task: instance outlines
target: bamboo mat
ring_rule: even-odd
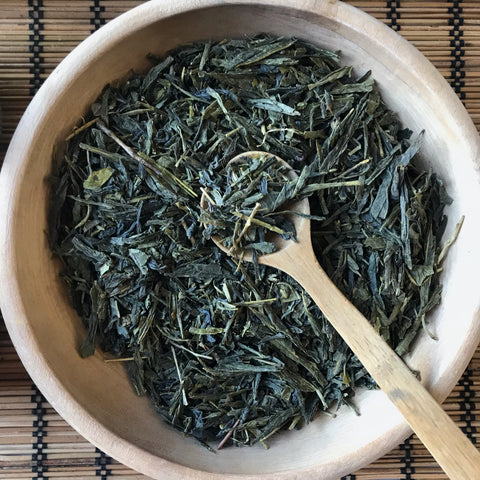
[[[148,479],[110,458],[90,444],[71,428],[52,408],[29,378],[18,358],[0,317],[0,480],[41,479],[63,479],[84,480],[93,478],[127,480]],[[2,124],[0,136],[0,164],[4,156],[10,138],[31,97],[59,62],[83,39],[109,20],[143,2],[131,0],[0,0],[0,101]],[[480,129],[480,0],[430,0],[426,1],[404,0],[349,0],[351,4],[378,18],[409,40],[427,56],[449,82],[468,110],[476,126]],[[441,480],[447,478],[416,437],[412,436],[402,445],[366,468],[347,476],[343,480]],[[475,444],[479,444],[480,408],[480,347],[459,383],[444,404],[444,408]]]

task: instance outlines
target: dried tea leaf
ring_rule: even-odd
[[[92,172],[83,183],[83,187],[88,190],[98,190],[110,179],[114,172],[114,169],[110,167],[105,167],[105,168]]]

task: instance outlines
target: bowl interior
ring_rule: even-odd
[[[412,131],[426,130],[421,160],[444,178],[449,193],[455,200],[449,211],[447,237],[463,214],[466,218],[460,237],[451,250],[445,265],[443,301],[431,317],[431,328],[440,339],[436,342],[422,335],[408,360],[439,399],[445,397],[461,375],[479,340],[479,300],[473,276],[480,263],[475,234],[480,222],[480,177],[478,163],[479,141],[474,127],[460,103],[438,72],[412,47],[386,27],[361,12],[337,2],[302,2],[302,8],[289,7],[286,1],[256,3],[248,1],[231,3],[191,2],[169,7],[166,2],[149,2],[114,21],[77,48],[48,79],[25,114],[9,149],[1,179],[2,212],[7,220],[1,228],[3,256],[8,259],[2,267],[2,311],[16,347],[31,376],[61,415],[87,438],[115,458],[154,478],[208,478],[260,474],[265,477],[337,478],[377,458],[403,440],[409,433],[407,425],[380,391],[360,391],[356,398],[362,416],[344,407],[334,419],[323,416],[301,430],[281,434],[271,439],[269,451],[259,447],[225,450],[215,455],[162,423],[146,399],[135,396],[121,364],[105,362],[101,352],[82,360],[76,351],[84,328],[69,304],[64,286],[58,276],[58,266],[52,258],[45,235],[48,187],[47,179],[53,153],[107,83],[126,77],[129,71],[146,69],[146,53],[162,54],[171,48],[195,40],[230,37],[263,32],[304,38],[327,48],[341,50],[344,63],[354,65],[359,73],[371,70],[387,104]]]

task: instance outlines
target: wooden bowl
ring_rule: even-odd
[[[414,132],[426,128],[422,161],[441,175],[454,202],[450,209],[447,237],[463,214],[466,218],[462,231],[445,264],[443,301],[431,317],[431,327],[440,339],[436,342],[421,335],[408,359],[409,365],[421,371],[422,379],[438,399],[444,399],[455,385],[474,352],[480,338],[478,275],[480,264],[478,233],[480,222],[480,189],[479,136],[467,113],[445,80],[413,46],[375,19],[336,0],[313,1],[287,0],[184,0],[180,2],[150,1],[117,18],[78,46],[49,77],[28,108],[15,133],[2,170],[0,188],[1,308],[14,345],[32,378],[56,410],[87,439],[118,460],[151,477],[174,479],[256,478],[269,479],[336,479],[377,459],[409,436],[409,428],[381,391],[360,391],[356,397],[361,417],[345,407],[334,420],[324,415],[301,430],[282,433],[272,439],[269,451],[259,447],[226,449],[214,455],[164,424],[155,414],[148,399],[135,396],[121,364],[105,363],[101,351],[89,359],[81,359],[76,350],[84,329],[70,305],[46,239],[47,183],[53,149],[65,138],[106,83],[123,77],[132,69],[145,69],[147,53],[161,54],[180,44],[210,37],[221,38],[261,32],[300,37],[342,52],[344,62],[355,66],[360,73],[371,69],[386,102]]]

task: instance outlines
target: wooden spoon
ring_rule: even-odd
[[[379,335],[365,317],[348,301],[323,270],[319,264],[313,250],[310,233],[310,219],[294,214],[290,220],[294,223],[297,241],[284,240],[277,234],[274,241],[277,249],[274,253],[258,256],[258,262],[281,270],[295,279],[308,293],[380,387],[402,414],[411,427],[445,472],[453,480],[480,480],[480,453],[425,388],[416,378],[402,360]],[[304,199],[290,205],[289,209],[308,215],[310,211],[308,199]],[[264,155],[264,152],[248,152],[232,158],[229,163]],[[223,245],[221,238],[211,237],[219,248],[227,253],[232,254],[228,248]],[[200,199],[203,209],[208,205],[205,191]],[[251,261],[252,256],[245,250],[242,254],[242,259]],[[285,161],[276,156],[279,162],[291,168]],[[297,175],[291,170],[291,176]]]

